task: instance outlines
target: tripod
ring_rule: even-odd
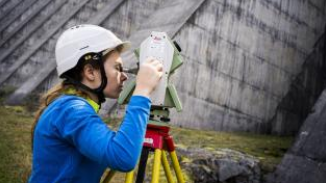
[[[176,176],[179,183],[185,183],[180,167],[175,150],[173,138],[169,133],[170,127],[164,123],[155,121],[150,121],[148,125],[147,124],[147,129],[143,146],[141,157],[139,163],[137,176],[136,183],[141,183],[144,181],[146,168],[148,157],[150,152],[154,152],[154,160],[152,172],[152,178],[151,183],[158,183],[160,176],[160,169],[162,163],[164,170],[167,179],[169,183],[173,183],[174,181],[170,166],[167,157],[167,152],[169,153],[172,161],[172,165],[175,171]],[[132,183],[134,175],[134,170],[130,171],[126,175],[125,183]],[[115,173],[115,170],[110,170],[103,182],[104,183],[108,183],[113,177]],[[161,118],[162,120],[166,120],[168,118]],[[150,116],[153,118],[153,115]]]

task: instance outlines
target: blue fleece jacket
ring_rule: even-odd
[[[125,117],[118,131],[114,132],[103,122],[89,103],[81,97],[69,95],[63,95],[50,104],[41,115],[34,132],[33,159],[32,173],[29,182],[32,183],[71,182],[86,183],[98,183],[106,167],[116,170],[125,172],[133,169],[138,161],[142,146],[150,111],[150,99],[140,96],[132,96],[129,104],[127,108]]]

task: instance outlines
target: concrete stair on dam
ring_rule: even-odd
[[[166,1],[161,5],[152,13],[148,19],[144,19],[138,29],[131,33],[128,39],[132,44],[132,49],[128,52],[123,55],[124,60],[129,60],[125,63],[135,63],[136,59],[132,51],[133,50],[138,47],[142,40],[143,40],[149,35],[151,31],[155,30],[167,32],[170,37],[172,37],[179,31],[182,26],[200,6],[205,0],[197,1],[194,0],[190,1],[180,1]],[[6,99],[7,104],[18,104],[22,103],[25,97],[32,92],[46,83],[45,81],[51,78],[55,77],[55,62],[53,56],[49,61],[44,64],[41,69],[36,70],[32,76],[28,78],[22,80],[20,87],[14,91],[15,92]],[[110,11],[114,11],[113,5],[108,5],[106,9],[104,8],[98,12],[96,16],[86,22],[89,23],[101,25],[105,19],[109,19]],[[108,112],[116,104],[115,101],[111,100],[105,104],[104,107]],[[11,76],[4,79],[0,80],[0,84],[10,81]],[[22,57],[25,63],[33,53],[23,57]],[[172,16],[168,16],[170,12],[175,12]],[[130,69],[136,65],[127,65]],[[37,48],[38,49],[33,49],[35,53],[42,45]],[[119,3],[115,3],[115,7],[118,7]],[[44,42],[51,38],[47,38]],[[50,48],[49,51],[53,52]],[[42,41],[40,39],[40,44]],[[52,42],[55,44],[55,41]]]
[[[33,20],[33,18],[51,2],[51,0],[45,0],[47,1],[42,1],[42,3],[38,6],[37,6],[35,10],[30,14],[16,26],[7,33],[3,33],[3,35],[1,35],[0,46],[1,47],[9,40],[19,31],[25,26]],[[2,27],[5,27],[0,29],[1,30],[0,32],[2,32],[5,28],[9,26],[9,25],[5,26]],[[66,1],[62,1],[63,3]],[[58,6],[56,7],[60,7],[62,6]],[[52,15],[51,13],[48,15]],[[55,10],[57,9],[53,9]],[[52,11],[54,12],[56,11]],[[1,60],[3,60],[2,58]]]
[[[30,14],[23,22],[12,22],[11,25],[15,25],[11,31],[3,31],[2,34],[3,35],[2,40],[6,40],[6,45],[1,42],[0,70],[1,75],[0,80],[0,85],[2,85],[7,79],[13,75],[15,71],[25,63],[26,63],[33,53],[45,42],[46,42],[47,38],[53,34],[53,26],[50,26],[50,31],[41,38],[40,39],[40,35],[44,34],[45,29],[43,25],[47,22],[55,26],[57,22],[51,21],[51,17],[64,8],[69,8],[69,5],[66,0],[58,0],[52,4],[47,7],[47,9],[42,9],[43,4],[39,5],[42,6],[39,8],[40,12],[34,11],[32,12],[37,14],[36,18],[32,18]],[[84,1],[78,6],[74,9],[72,9],[72,15],[76,11],[88,1]],[[57,23],[67,22],[69,19],[69,17],[66,18],[62,17],[61,22]],[[31,42],[31,45],[26,43]],[[41,29],[40,33],[38,31]]]
[[[0,2],[0,8],[1,6],[0,11],[0,20],[3,18],[5,13],[11,11],[9,10],[16,6],[17,5],[12,4],[15,3],[19,3],[19,1],[17,0],[15,1],[3,0],[1,1]],[[11,4],[9,3],[10,1],[11,3]]]
[[[75,17],[82,16],[77,14],[88,12],[92,12],[97,5],[89,5],[94,2],[87,0],[83,0],[85,1],[80,1],[77,5],[70,9],[67,13],[63,13],[58,19],[59,21],[55,22],[53,27],[44,33],[39,39],[35,40],[34,44],[29,49],[19,56],[17,60],[13,64],[9,66],[7,70],[1,74],[0,84],[5,85],[9,83],[19,87],[7,100],[9,104],[19,104],[22,100],[29,92],[33,91],[34,87],[38,86],[49,74],[48,72],[53,68],[55,68],[54,52],[55,42],[58,36],[58,34],[64,27],[67,28],[74,24],[73,21],[78,22]],[[85,16],[81,22],[85,22],[89,23],[98,24],[110,15],[124,0],[115,0],[105,4],[105,5],[99,12],[99,13],[93,16]],[[25,74],[25,78],[20,70],[25,67],[33,70]],[[38,59],[45,58],[45,60],[37,60],[38,63],[33,62],[33,58],[35,55]],[[31,68],[29,64],[34,64],[37,66],[35,68]],[[69,9],[69,2],[63,5],[66,6],[66,9]],[[23,42],[27,40],[20,39],[19,42]],[[58,6],[63,6],[60,2]],[[15,43],[14,47],[18,46]],[[12,47],[8,50],[11,51]],[[19,93],[23,93],[22,95]]]
[[[21,52],[18,56],[23,56],[21,47],[23,47],[25,42],[27,42],[32,38],[34,33],[37,32],[50,17],[60,10],[67,0],[62,0],[57,3],[50,5],[48,4],[52,1],[42,1],[43,3],[35,10],[22,21],[18,22],[14,22],[11,24],[17,24],[12,29],[6,32],[4,30],[2,33],[2,37],[0,43],[0,53],[1,51],[0,60],[0,74],[1,72],[0,81],[0,86],[23,64],[27,61],[24,57],[20,58],[17,56],[17,49]],[[51,7],[43,13],[43,8],[47,5]],[[45,16],[39,16],[43,14]],[[30,52],[31,55],[34,52]],[[29,56],[27,53],[27,59]]]
[[[20,2],[21,3],[23,2],[20,0],[16,0],[12,1],[8,0],[4,0],[0,2],[0,21],[2,21],[6,15],[8,15],[11,11],[12,13],[12,10],[19,6]]]
[[[28,0],[26,1],[22,1],[19,6],[16,5],[15,7],[8,12],[4,12],[4,14],[2,15],[6,16],[6,18],[2,18],[0,26],[0,32],[1,32],[8,27],[11,23],[17,19],[29,8],[35,4],[36,4],[37,0]],[[46,0],[45,2],[47,2]]]

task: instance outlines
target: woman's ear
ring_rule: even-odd
[[[83,79],[86,80],[90,82],[95,81],[95,80],[98,75],[97,70],[89,64],[86,64],[83,69]]]

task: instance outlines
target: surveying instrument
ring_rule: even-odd
[[[170,121],[169,114],[169,108],[176,108],[177,112],[182,111],[182,105],[179,99],[174,85],[169,80],[174,71],[182,65],[182,59],[180,55],[181,50],[177,43],[171,41],[165,32],[152,32],[150,36],[142,42],[139,49],[135,50],[135,54],[138,59],[140,65],[149,57],[153,57],[161,62],[163,66],[163,76],[150,97],[152,102],[150,112],[150,116],[144,141],[137,174],[136,183],[142,183],[145,177],[145,173],[148,157],[150,152],[154,152],[154,158],[151,183],[158,183],[160,176],[160,168],[162,163],[166,177],[169,183],[173,183],[174,181],[169,162],[167,158],[167,152],[170,155],[173,168],[174,168],[178,183],[184,183],[184,180],[175,150],[173,138],[169,133],[170,128],[167,123]],[[127,104],[135,88],[136,84],[135,80],[132,80],[125,88],[122,92],[118,100],[118,104]],[[110,182],[116,171],[111,169],[103,181],[103,183]],[[133,183],[134,170],[127,173],[126,176],[125,183]]]

